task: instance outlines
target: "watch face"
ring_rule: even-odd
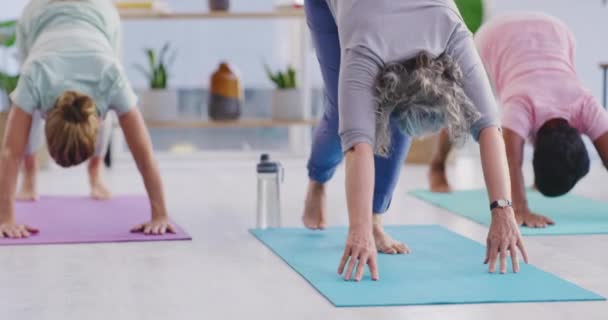
[[[511,201],[503,199],[496,201],[497,207],[505,208],[506,207],[511,207],[512,205]]]

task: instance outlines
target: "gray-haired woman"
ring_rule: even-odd
[[[452,0],[307,0],[305,4],[308,22],[315,44],[326,88],[327,102],[324,116],[317,130],[308,167],[310,180],[303,221],[306,226],[313,229],[325,228],[324,186],[344,156],[346,160],[346,188],[350,227],[345,249],[338,270],[347,279],[361,280],[366,264],[370,269],[373,280],[380,279],[376,262],[378,250],[385,253],[406,253],[410,249],[386,235],[381,223],[381,216],[388,208],[401,166],[409,146],[409,137],[430,134],[446,127],[453,141],[462,141],[469,132],[479,141],[492,215],[486,260],[492,273],[496,270],[496,263],[500,258],[500,272],[506,272],[508,251],[512,258],[514,271],[518,272],[517,248],[521,250],[526,262],[526,254],[510,203],[511,195],[504,144],[501,136],[495,99],[470,34]]]

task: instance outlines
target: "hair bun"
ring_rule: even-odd
[[[76,124],[87,123],[90,117],[96,115],[96,105],[92,98],[86,95],[73,91],[67,91],[60,96],[57,101],[56,106],[65,121]]]

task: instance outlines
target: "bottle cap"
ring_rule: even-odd
[[[260,158],[260,162],[257,165],[257,173],[278,173],[280,169],[279,170],[280,166],[278,163],[270,161],[270,156],[267,154],[262,154]]]

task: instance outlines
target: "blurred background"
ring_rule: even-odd
[[[299,88],[305,91],[306,120],[317,118],[323,102],[320,73],[306,31],[302,14],[289,14],[283,17],[272,16],[259,18],[225,16],[221,18],[195,17],[123,19],[124,31],[123,55],[125,68],[135,88],[145,93],[150,82],[135,66],[147,64],[145,49],[150,48],[157,51],[167,43],[175,53],[175,59],[168,69],[167,87],[177,93],[178,101],[173,120],[201,121],[195,125],[182,126],[174,121],[170,125],[166,122],[150,126],[156,151],[167,156],[220,152],[268,150],[306,155],[313,124],[307,121],[258,123],[239,125],[208,124],[208,106],[210,79],[221,62],[228,62],[232,72],[238,76],[244,100],[240,119],[273,119],[272,102],[276,85],[269,78],[264,69],[265,63],[274,71],[292,66],[296,69]],[[484,19],[507,12],[520,11],[540,11],[554,15],[567,23],[576,35],[578,46],[576,61],[580,78],[598,100],[602,100],[602,73],[598,63],[608,60],[608,42],[604,42],[602,30],[608,30],[608,8],[603,0],[493,0],[483,2]],[[231,0],[229,12],[276,12],[278,5],[295,5],[291,1],[259,0]],[[163,8],[169,7],[170,12],[195,14],[208,11],[208,0],[167,0]],[[27,0],[12,0],[3,2],[0,14],[0,21],[18,18]],[[17,67],[10,50],[0,50],[0,70],[16,73]],[[118,132],[113,146],[114,158],[119,159],[123,149]],[[474,148],[465,148],[462,154],[475,153]],[[462,3],[479,2],[463,0]],[[304,1],[296,1],[296,6]]]

